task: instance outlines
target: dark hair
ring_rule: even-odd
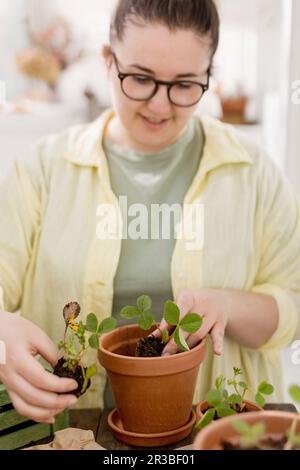
[[[190,29],[200,36],[210,35],[212,56],[214,55],[218,46],[219,38],[219,15],[215,4],[213,0],[119,0],[112,21],[110,29],[110,40],[112,43],[114,39],[122,40],[128,22],[135,19],[144,21],[150,23],[159,23],[167,26],[170,30],[183,29]]]

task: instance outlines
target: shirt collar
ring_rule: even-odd
[[[102,144],[103,139],[106,127],[108,123],[114,115],[113,110],[107,110],[97,119],[88,125],[84,126],[78,131],[78,127],[71,128],[70,132],[69,145],[65,152],[64,157],[67,160],[77,165],[82,166],[99,167],[106,164],[106,159]]]
[[[203,126],[205,140],[204,145],[200,168],[201,174],[206,173],[222,165],[236,163],[253,163],[251,157],[240,143],[236,134],[233,128],[209,117],[201,117],[201,122]],[[90,124],[83,126],[79,133],[77,128],[72,128],[70,132],[70,148],[66,150],[64,157],[69,161],[77,165],[84,166],[99,167],[103,165],[107,167],[106,159],[102,144],[105,131],[107,124],[114,115],[113,110],[106,110],[100,117]]]

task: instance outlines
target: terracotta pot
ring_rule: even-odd
[[[180,428],[188,423],[191,415],[193,395],[200,364],[204,359],[205,353],[205,340],[189,351],[164,357],[145,358],[141,357],[133,357],[136,344],[139,339],[148,335],[155,327],[147,331],[140,329],[138,325],[131,325],[118,328],[102,336],[100,340],[100,347],[98,353],[99,362],[106,369],[111,384],[119,415],[125,430],[140,433],[159,433],[166,432]]]
[[[202,417],[203,417],[204,413],[208,410],[209,406],[208,402],[206,401],[202,401],[204,402],[199,403],[196,408],[196,416],[198,422]],[[246,410],[250,412],[258,411],[262,411],[264,409],[260,407],[260,406],[253,402],[248,400],[243,400],[243,404],[244,402],[246,406]]]
[[[203,429],[197,434],[193,444],[194,450],[221,450],[221,443],[226,437],[226,440],[237,440],[239,435],[232,426],[233,422],[242,420],[253,426],[256,422],[263,422],[266,427],[266,434],[275,435],[280,435],[285,433],[291,426],[293,420],[297,419],[297,432],[300,432],[300,416],[295,413],[279,411],[261,411],[259,412],[243,413],[243,415],[236,415],[224,418],[213,422]]]

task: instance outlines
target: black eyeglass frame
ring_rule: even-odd
[[[206,84],[190,80],[180,80],[171,82],[167,81],[157,80],[153,77],[149,77],[140,73],[122,73],[119,69],[118,60],[114,52],[112,52],[112,56],[114,60],[118,74],[122,91],[129,99],[136,101],[149,101],[154,97],[157,92],[160,85],[166,86],[167,90],[168,98],[171,103],[176,106],[185,108],[194,106],[196,104],[201,100],[205,92],[209,89],[210,75],[210,69],[207,70],[208,78]],[[124,90],[123,86],[123,82],[128,76],[135,77],[146,77],[154,82],[155,86],[153,91],[149,97],[141,99],[142,98],[133,98],[127,94]],[[191,104],[187,105],[181,105],[176,103],[171,99],[170,95],[170,91],[172,87],[181,83],[190,84],[195,84],[201,87],[203,92],[199,99]]]

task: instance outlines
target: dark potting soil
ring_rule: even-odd
[[[148,336],[140,339],[137,344],[135,352],[135,356],[138,357],[156,357],[161,356],[162,350],[163,350],[165,345],[160,339],[153,336]]]
[[[240,405],[236,404],[234,408],[235,411],[240,414],[241,413],[247,413],[256,411],[257,410],[253,410],[246,407],[248,406],[244,404],[241,406]],[[213,419],[215,421],[221,419],[223,419],[218,416],[215,412],[215,415]],[[209,408],[208,408],[204,410],[203,413],[204,414]]]
[[[78,397],[83,394],[81,392],[84,381],[84,376],[83,378],[82,370],[80,365],[75,366],[73,369],[63,367],[64,362],[65,364],[65,360],[62,356],[62,358],[60,358],[53,371],[53,374],[58,375],[56,376],[67,378],[71,378],[75,380],[78,384],[78,388],[70,392],[70,393],[76,395],[74,396]],[[91,382],[89,379],[87,387],[85,391],[89,388]],[[86,371],[87,367],[83,369]]]
[[[287,437],[283,435],[284,436],[279,436],[278,438],[274,438],[268,437],[270,438],[261,439],[259,446],[254,446],[246,449],[242,447],[237,443],[235,443],[228,441],[222,441],[221,444],[223,450],[284,450],[284,447],[287,441]]]

